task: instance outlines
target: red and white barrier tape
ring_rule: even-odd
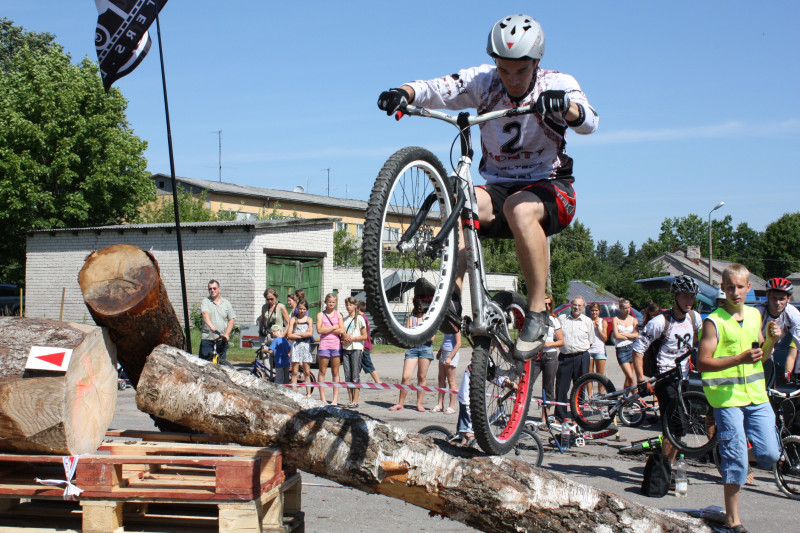
[[[65,472],[66,480],[46,479],[35,478],[36,482],[47,485],[58,485],[67,483],[62,497],[66,500],[72,500],[77,496],[79,496],[84,491],[71,482],[76,470],[78,462],[80,456],[63,456],[62,460]]]
[[[392,390],[401,390],[421,392],[432,392],[448,394],[457,394],[458,390],[445,388],[411,385],[379,383],[329,382],[301,382],[294,384],[282,384],[282,386],[289,387],[316,387],[320,388],[365,389]],[[531,401],[548,405],[554,405],[569,406],[569,403],[546,401],[534,398]]]

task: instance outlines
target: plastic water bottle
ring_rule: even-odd
[[[675,490],[676,497],[686,497],[688,492],[688,485],[687,466],[682,453],[676,462],[674,470]]]
[[[569,425],[571,421],[569,418],[563,420],[561,428],[561,448],[564,450],[569,449],[570,439],[570,432]]]

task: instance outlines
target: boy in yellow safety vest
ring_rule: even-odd
[[[747,439],[752,443],[754,457],[763,468],[770,468],[779,459],[779,445],[775,425],[775,417],[767,397],[762,359],[770,354],[781,333],[779,326],[772,321],[765,329],[767,333],[766,343],[761,330],[761,315],[755,308],[744,305],[745,297],[751,287],[747,268],[739,264],[731,264],[722,273],[722,288],[726,296],[725,304],[709,315],[704,321],[697,367],[702,374],[703,389],[713,409],[719,443],[720,461],[726,512],[726,526],[738,533],[746,532],[738,514],[739,489],[746,481],[749,463]]]

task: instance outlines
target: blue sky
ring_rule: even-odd
[[[378,92],[409,80],[431,78],[490,61],[485,52],[486,36],[494,21],[519,11],[539,19],[547,36],[543,66],[574,75],[601,117],[599,130],[589,137],[569,136],[567,150],[575,160],[577,219],[589,227],[595,240],[643,243],[648,237],[657,238],[662,219],[696,213],[704,219],[719,201],[727,202],[713,217],[732,216],[734,225],[744,221],[758,231],[787,212],[799,211],[800,111],[793,101],[800,83],[799,1],[541,2],[431,0],[413,11],[403,11],[404,3],[376,1],[320,2],[169,0],[160,17],[177,176],[218,180],[218,130],[222,130],[222,181],[287,190],[299,185],[316,194],[328,194],[326,168],[330,168],[331,196],[366,200],[382,163],[398,148],[414,144],[432,149],[446,164],[456,129],[437,121],[407,118],[398,123],[376,109]],[[0,0],[0,14],[31,30],[52,32],[76,62],[85,56],[97,60],[93,42],[97,13],[92,0]],[[158,50],[156,41],[149,55],[133,73],[115,83],[129,101],[128,118],[136,134],[148,141],[149,171],[170,173]]]

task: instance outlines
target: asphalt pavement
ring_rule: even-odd
[[[617,436],[588,442],[581,448],[574,447],[562,454],[546,443],[547,434],[539,433],[545,443],[545,457],[542,467],[561,474],[575,481],[614,493],[633,502],[664,509],[713,510],[722,511],[723,497],[719,474],[713,465],[696,459],[689,459],[689,490],[687,498],[677,498],[672,493],[662,498],[648,498],[639,493],[646,455],[625,456],[618,454],[618,449],[634,441],[654,436],[660,432],[660,425],[654,416],[638,428],[620,427]],[[426,510],[386,496],[368,494],[310,474],[303,472],[302,509],[305,513],[306,531],[339,533],[345,526],[349,532],[402,531],[461,532],[475,530],[445,518],[429,516]],[[771,471],[755,470],[756,483],[743,488],[740,500],[740,513],[745,526],[760,533],[784,533],[796,529],[798,502],[786,498],[776,486]],[[426,425],[435,424],[455,428],[457,416],[431,412],[418,412],[415,408],[415,393],[409,393],[405,410],[389,412],[388,408],[397,402],[398,391],[363,389],[361,393],[359,411],[410,430],[417,430]],[[131,388],[120,392],[112,428],[154,430],[150,417],[136,410],[134,392]],[[372,356],[381,379],[387,383],[400,383],[403,360],[403,353],[390,354],[376,354]],[[622,387],[623,377],[615,358],[613,347],[608,347],[609,356],[606,373],[618,389]],[[462,349],[457,375],[459,382],[471,355],[470,349]],[[428,374],[428,385],[437,385],[438,368],[432,364]],[[435,395],[425,397],[425,406],[429,409],[436,405]],[[539,419],[538,407],[531,407],[531,416]],[[534,386],[535,394],[541,395],[540,379]],[[362,373],[362,381],[372,380]],[[346,393],[342,391],[340,398],[346,401]]]

